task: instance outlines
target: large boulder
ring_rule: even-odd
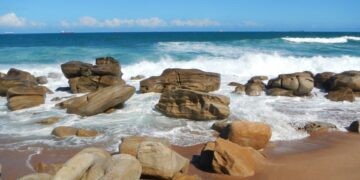
[[[134,157],[130,155],[126,154],[120,154],[118,155],[114,155],[105,162],[103,166],[104,170],[104,176],[101,177],[101,180],[117,180],[115,179],[122,180],[139,180],[141,175],[142,169],[142,167],[139,161]],[[89,180],[92,178],[86,178]]]
[[[135,93],[135,89],[133,86],[125,85],[116,85],[103,88],[96,91],[83,96],[72,98],[60,103],[56,106],[67,109],[67,113],[77,114],[83,116],[90,116],[105,112],[110,109],[121,105],[127,100]]]
[[[236,121],[232,122],[229,128],[229,132],[228,137],[231,142],[238,144],[242,146],[248,146],[253,148],[257,150],[264,148],[268,143],[271,137],[272,133],[271,127],[268,125],[264,123],[259,122],[241,121]]]
[[[258,164],[263,163],[264,159],[263,155],[262,155],[257,151],[250,147],[244,147],[231,142],[232,141],[225,140],[221,138],[217,138],[215,142],[214,152],[213,156],[212,165],[213,170],[218,173],[225,174],[233,176],[238,176],[243,178],[253,176],[255,173],[255,169]]]
[[[329,72],[322,72],[324,73],[319,73],[315,75],[314,80],[314,85],[315,87],[320,89],[327,90],[331,87],[330,86],[329,80],[332,79],[330,78],[336,74],[337,73]]]
[[[269,80],[267,87],[269,89],[267,92],[268,95],[273,95],[271,96],[278,95],[288,95],[288,94],[292,96],[309,96],[314,86],[314,80],[312,74],[308,72],[300,72],[302,73],[282,74],[277,77],[277,78]],[[279,93],[278,91],[272,91],[270,90],[274,88],[281,89],[285,90],[283,92]],[[284,92],[288,91],[287,93]]]
[[[348,88],[339,88],[341,89],[330,91],[325,97],[328,99],[332,101],[345,101],[354,102],[355,100],[355,95],[352,89]]]
[[[180,90],[167,91],[162,94],[158,103],[155,108],[159,111],[166,115],[170,117],[181,118],[185,118],[195,120],[207,120],[224,119],[228,117],[230,113],[229,106],[230,101],[228,97],[220,95],[211,94],[202,92],[189,90],[179,89]]]
[[[104,58],[96,58],[96,65],[85,63],[78,61],[71,61],[61,65],[62,72],[64,73],[65,77],[69,79],[69,83],[72,93],[82,93],[95,91],[102,88],[114,85],[122,85],[126,83],[121,79],[122,74],[120,65],[118,61],[111,57],[106,57]]]
[[[162,138],[153,137],[141,136],[131,136],[127,137],[121,138],[122,141],[120,145],[119,146],[119,152],[123,154],[129,154],[133,156],[137,156],[138,149],[140,144],[143,142],[159,142],[163,144],[168,147],[172,146],[171,145],[168,139]]]
[[[139,146],[138,152],[137,154],[137,158],[140,162],[142,166],[142,175],[149,176],[157,178],[166,179],[172,179],[177,173],[181,172],[186,173],[189,165],[189,160],[183,157],[176,152],[167,147],[163,144],[159,142],[142,142]]]
[[[33,76],[28,72],[12,68],[7,72],[7,75],[3,77],[0,78],[0,96],[6,96],[8,89],[12,88],[13,87],[18,87],[20,86],[25,87],[36,86],[37,84],[36,78]]]
[[[260,96],[263,91],[264,93],[265,88],[265,84],[261,83],[263,82],[258,82],[256,81],[254,82],[250,82],[245,85],[245,93],[249,96]]]
[[[360,90],[360,71],[346,71],[339,74],[337,74],[331,77],[329,81],[330,87],[330,91],[342,89],[340,88],[349,88],[353,90],[355,92],[359,92]]]
[[[197,69],[167,69],[159,76],[154,76],[144,80],[140,81],[140,90],[142,93],[153,92],[157,92],[161,93],[169,90],[180,89],[186,89],[204,92],[208,92],[218,90],[220,86],[220,74],[202,71]]]
[[[7,105],[9,109],[13,111],[27,108],[34,107],[45,103],[46,90],[44,87],[38,86],[31,87],[21,86],[16,86],[18,87],[13,87],[7,90],[7,97],[8,103]]]

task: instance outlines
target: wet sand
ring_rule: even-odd
[[[262,152],[267,159],[267,163],[257,166],[255,176],[244,179],[255,180],[286,180],[290,179],[294,180],[303,179],[309,180],[313,179],[320,180],[324,179],[329,180],[348,179],[346,180],[360,179],[360,152],[360,135],[341,132],[334,132],[315,135],[301,140],[289,141],[273,142]],[[34,150],[0,150],[0,162],[2,165],[2,180],[15,179],[29,173],[34,171],[25,164],[28,158],[32,153],[30,164],[33,166],[40,162],[51,163],[62,163],[71,157],[83,148],[73,149],[54,149],[43,147],[41,152]],[[223,180],[233,180],[241,178],[222,175],[201,171],[192,164],[188,173],[197,175],[206,180],[218,179]],[[200,153],[203,146],[202,144],[189,147],[179,147],[173,146],[173,149],[189,159],[195,159]]]

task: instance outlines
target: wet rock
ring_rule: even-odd
[[[243,84],[236,82],[231,82],[227,85],[230,86],[243,86]]]
[[[135,92],[135,88],[131,86],[127,85],[116,85],[100,89],[96,91],[83,96],[72,98],[63,102],[62,102],[57,105],[58,107],[67,109],[67,113],[76,114],[83,116],[90,116],[106,112],[108,109],[116,107],[122,104],[132,96]]]
[[[126,83],[121,79],[122,74],[120,65],[117,60],[111,57],[106,57],[104,58],[96,58],[96,65],[85,63],[78,61],[72,61],[61,65],[62,70],[65,76],[65,77],[69,79],[69,83],[72,93],[79,93],[92,92],[105,87],[116,85],[122,85]]]
[[[346,71],[339,74],[337,74],[331,77],[329,81],[330,87],[330,91],[337,90],[344,88],[349,88],[353,90],[351,91],[358,92],[360,91],[360,71]]]
[[[248,79],[248,83],[251,83],[249,84],[254,83],[263,83],[263,81],[268,80],[268,77],[266,76],[253,76],[249,81]]]
[[[56,174],[58,170],[62,168],[63,164],[48,164],[41,162],[39,163],[37,163],[34,168],[37,173],[47,173],[51,175],[55,175]]]
[[[45,76],[38,76],[40,77],[36,77],[36,82],[39,84],[47,84],[48,82],[47,77]]]
[[[52,180],[53,176],[49,174],[45,173],[35,173],[31,174],[21,177],[19,180]]]
[[[272,133],[271,127],[268,125],[264,123],[257,122],[243,121],[234,121],[236,122],[232,122],[229,129],[229,133],[228,137],[230,141],[239,145],[244,146],[248,146],[253,148],[257,150],[262,149],[267,145],[271,137]]]
[[[119,146],[119,152],[123,154],[129,154],[136,157],[137,155],[138,150],[139,146],[142,142],[157,142],[161,143],[167,147],[170,147],[171,145],[168,139],[162,138],[151,137],[143,136],[128,136],[130,137],[125,137],[121,138],[122,143]]]
[[[18,87],[20,86],[25,87],[36,86],[37,84],[35,77],[30,74],[29,72],[23,71],[16,69],[13,68],[8,71],[6,76],[0,78],[0,96],[6,96],[8,89],[12,88],[13,87]]]
[[[337,73],[329,72],[322,72],[324,73],[319,73],[315,75],[314,80],[314,85],[315,87],[320,89],[329,90],[330,88],[330,84],[329,79],[330,81],[331,77],[335,75]]]
[[[58,91],[66,92],[70,92],[71,90],[71,88],[69,87],[58,87],[55,91],[59,92]]]
[[[229,121],[225,119],[225,120],[218,121],[214,123],[211,127],[211,129],[212,129],[220,133],[224,131],[231,123],[230,121],[229,123]]]
[[[114,155],[110,158],[107,161],[104,165],[105,173],[103,177],[101,177],[101,180],[112,180],[116,179],[120,180],[124,179],[129,180],[139,180],[142,172],[142,167],[139,161],[134,157],[130,155],[126,154],[120,154],[118,155]]]
[[[102,149],[98,148],[86,148],[81,151],[74,156],[66,162],[63,166],[55,175],[52,180],[76,179],[81,179],[81,178],[92,165],[99,161],[104,161],[110,157],[110,154],[106,151]]]
[[[309,134],[311,134],[317,132],[326,132],[334,130],[338,129],[337,128],[334,124],[325,122],[313,121],[315,122],[309,122],[304,126],[304,130]]]
[[[347,128],[349,132],[360,133],[359,122],[360,121],[353,121],[348,128]]]
[[[250,147],[243,147],[229,141],[221,138],[217,138],[215,142],[214,155],[214,159],[213,157],[212,164],[213,170],[217,173],[231,175],[231,176],[248,177],[255,175],[255,169],[256,165],[264,162],[264,157],[257,151]]]
[[[268,85],[267,84],[268,89],[278,88],[279,89],[283,89],[288,91],[292,93],[292,96],[307,96],[311,95],[311,92],[314,86],[314,80],[311,73],[303,72],[302,73],[282,74],[277,77],[277,78],[269,80]],[[285,91],[281,92],[280,94],[278,90],[275,94],[274,91],[269,91],[271,92],[267,94],[275,95],[276,94],[283,95],[287,95],[289,93],[284,93]]]
[[[89,130],[78,128],[71,127],[67,126],[60,126],[53,129],[53,130],[51,134],[58,137],[62,138],[70,136],[87,137],[94,137],[98,135],[98,133],[97,131]]]
[[[274,88],[266,90],[266,94],[269,96],[285,96],[292,97],[294,96],[293,91],[280,88]]]
[[[7,97],[8,103],[7,105],[10,110],[13,111],[38,106],[45,103],[45,98],[46,90],[42,87],[41,86],[29,87],[20,86],[18,87],[13,87],[7,90]]]
[[[260,96],[263,91],[264,93],[265,88],[265,84],[264,84],[261,82],[253,82],[251,83],[247,83],[245,86],[245,93],[249,96]]]
[[[230,113],[229,106],[230,101],[228,97],[224,96],[189,90],[180,90],[168,91],[162,94],[158,103],[155,107],[157,110],[170,117],[179,118],[185,118],[195,120],[209,120],[224,119],[228,117]]]
[[[355,100],[355,95],[352,90],[353,89],[347,88],[340,88],[342,89],[330,91],[325,97],[330,100],[333,101],[345,101],[354,102]]]
[[[149,176],[157,178],[166,179],[172,179],[177,173],[181,172],[186,173],[189,165],[189,160],[183,157],[176,152],[167,147],[163,144],[159,142],[142,142],[139,146],[138,152],[137,154],[137,158],[140,162],[142,166],[142,175]]]
[[[57,122],[62,118],[60,117],[51,117],[43,119],[42,119],[36,122],[36,123],[40,124],[47,125],[53,124]]]
[[[202,71],[197,69],[167,69],[159,76],[154,76],[144,80],[140,81],[140,91],[143,93],[152,92],[156,92],[160,93],[171,90],[178,89],[186,89],[204,92],[208,92],[218,90],[220,86],[220,74]]]
[[[145,78],[145,76],[143,75],[136,75],[138,76],[133,76],[129,79],[132,80],[140,80]]]
[[[239,94],[245,94],[246,86],[244,85],[239,85],[235,87],[234,93]]]

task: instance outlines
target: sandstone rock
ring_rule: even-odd
[[[248,146],[253,148],[257,150],[264,148],[268,143],[271,137],[272,133],[271,128],[269,125],[262,123],[258,122],[240,121],[236,121],[231,123],[228,137],[230,141],[242,146]]]
[[[8,101],[8,108],[12,111],[29,108],[41,105],[42,104],[45,102],[44,97],[38,96],[14,96],[16,97],[9,98]]]
[[[211,127],[211,129],[212,129],[220,133],[223,132],[224,129],[228,127],[231,123],[227,120],[226,119],[224,120],[218,121],[214,123]]]
[[[47,77],[45,76],[38,76],[40,77],[36,77],[36,82],[39,84],[47,84],[48,82]]]
[[[74,156],[66,162],[63,166],[55,175],[52,180],[76,179],[80,179],[85,173],[95,162],[100,161],[104,161],[110,157],[110,154],[104,150],[99,148],[86,148],[81,151]]]
[[[330,86],[329,80],[332,79],[330,78],[336,74],[332,72],[322,72],[324,73],[319,73],[315,75],[314,80],[314,86],[320,89],[329,90]]]
[[[141,175],[142,169],[142,167],[139,161],[134,157],[130,155],[126,154],[121,154],[117,155],[114,155],[110,158],[108,160],[104,165],[105,173],[101,180],[113,180],[117,179],[122,180],[139,180]]]
[[[179,90],[170,91],[164,92],[161,96],[159,101],[156,107],[157,110],[170,117],[181,118],[185,118],[195,120],[207,120],[224,119],[228,117],[230,113],[229,106],[230,101],[228,97],[225,96],[206,93],[196,91],[179,89]]]
[[[265,85],[261,82],[253,82],[251,83],[247,83],[245,86],[245,91],[248,96],[260,96],[263,91],[264,91],[265,87]]]
[[[142,166],[142,175],[165,179],[172,179],[177,173],[181,172],[186,173],[189,165],[189,160],[183,157],[174,151],[170,149],[163,144],[159,142],[142,142],[139,146],[137,158],[140,162]]]
[[[34,86],[32,87],[14,87],[9,89],[7,93],[7,97],[10,98],[16,96],[44,96],[46,93],[46,89],[42,86]]]
[[[280,88],[274,88],[266,90],[266,94],[269,96],[286,96],[293,97],[294,95],[292,91],[290,90],[288,90]]]
[[[201,180],[201,178],[199,176],[195,175],[188,175],[181,173],[177,173],[173,178],[172,180]]]
[[[92,65],[88,63],[84,63],[79,61],[71,61],[61,65],[61,67],[62,71],[66,78],[72,78],[76,77],[83,76],[91,75],[91,71]]]
[[[55,175],[56,174],[58,170],[62,168],[63,164],[48,164],[41,162],[37,164],[36,164],[34,168],[37,173],[47,173],[51,175]]]
[[[255,76],[251,78],[248,82],[249,83],[263,83],[263,81],[268,80],[268,77],[266,76]]]
[[[103,113],[109,109],[120,105],[130,98],[135,92],[135,88],[131,86],[116,85],[100,89],[96,91],[83,96],[70,99],[60,103],[57,107],[66,108],[68,113],[81,115],[82,116],[90,116],[98,114]]]
[[[215,143],[216,142],[208,142],[204,147],[201,152],[199,162],[199,166],[202,170],[209,171],[213,171],[212,164],[213,158],[214,160]]]
[[[359,122],[360,121],[353,121],[348,128],[347,128],[349,132],[360,133]]]
[[[142,142],[158,142],[163,144],[167,147],[170,147],[171,145],[168,139],[162,138],[151,137],[143,136],[131,136],[127,137],[121,138],[122,143],[119,146],[119,152],[123,154],[129,154],[136,157],[137,155],[138,150],[139,146]]]
[[[354,102],[355,100],[355,95],[352,90],[353,89],[347,88],[340,88],[342,89],[330,91],[325,97],[330,100],[333,101],[345,101]]]
[[[29,73],[25,71],[17,70],[19,69],[12,69],[14,68],[10,69],[5,77],[1,77],[0,80],[0,96],[6,96],[8,89],[12,88],[13,87],[24,86],[28,87],[37,85],[36,78]]]
[[[215,142],[214,157],[212,163],[213,168],[215,172],[223,174],[227,174],[232,176],[247,177],[253,176],[255,173],[255,168],[257,164],[263,163],[264,157],[257,151],[250,147],[243,147],[224,139],[218,138]]]
[[[360,71],[345,71],[345,72],[332,76],[329,81],[331,91],[336,90],[338,90],[342,88],[349,88],[356,92],[360,91]]]
[[[231,82],[227,85],[230,86],[243,86],[243,84],[236,82]]]
[[[282,74],[277,77],[277,78],[269,80],[267,87],[270,89],[277,88],[279,88],[287,90],[291,92],[293,96],[306,96],[310,95],[312,90],[314,86],[314,80],[311,73],[303,72],[302,73]],[[270,91],[272,95],[278,94],[281,95],[286,95],[289,93],[283,93],[286,91],[275,93]]]
[[[52,135],[63,138],[64,137],[72,136],[87,137],[94,137],[98,135],[98,132],[91,130],[89,130],[77,128],[65,126],[60,126],[55,128],[54,128],[52,132]]]
[[[311,134],[317,132],[326,132],[334,130],[338,129],[337,128],[334,124],[323,122],[316,121],[314,122],[309,122],[304,126],[304,130],[309,134]]]
[[[138,76],[133,76],[129,79],[132,80],[140,80],[145,78],[145,76],[143,75],[136,75]]]
[[[234,93],[239,94],[244,94],[246,89],[246,86],[244,85],[239,85],[235,87]]]
[[[177,89],[186,89],[204,92],[208,92],[218,90],[220,86],[220,74],[202,71],[197,69],[167,69],[159,76],[154,76],[144,80],[140,81],[140,90],[142,93],[153,92],[157,92],[161,93],[167,91]]]
[[[42,119],[36,122],[36,123],[46,125],[53,124],[57,122],[62,118],[60,117],[50,117],[48,118]]]
[[[52,180],[52,175],[45,173],[34,173],[32,174],[30,174],[22,177],[18,180]]]

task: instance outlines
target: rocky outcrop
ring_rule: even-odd
[[[64,73],[65,77],[69,79],[69,83],[72,93],[82,93],[95,91],[102,88],[115,85],[122,85],[126,83],[121,79],[122,74],[120,65],[118,61],[111,57],[106,57],[104,58],[96,58],[96,65],[85,63],[78,61],[72,61],[61,65],[62,72]]]
[[[181,118],[185,118],[195,120],[207,120],[224,119],[228,117],[230,113],[229,106],[230,101],[228,97],[224,96],[189,90],[179,89],[180,90],[167,91],[162,94],[158,103],[155,108],[159,111],[166,115],[170,117]]]
[[[234,92],[232,93],[241,94],[245,94],[246,86],[244,85],[238,85],[237,87],[236,85]]]
[[[330,88],[330,84],[329,80],[336,74],[332,72],[322,72],[324,73],[319,73],[315,75],[314,80],[314,86],[317,88],[325,90],[329,90]]]
[[[53,124],[57,122],[62,118],[60,117],[47,117],[49,118],[45,118],[37,121],[36,123],[44,125],[48,125]]]
[[[310,122],[306,123],[306,124],[303,129],[309,134],[315,133],[324,132],[332,131],[337,129],[336,125],[335,125],[331,123],[315,121],[314,122]]]
[[[71,127],[65,126],[60,126],[53,129],[53,130],[51,134],[55,136],[63,138],[66,137],[70,136],[87,137],[94,137],[98,135],[98,132],[96,131],[84,129]]]
[[[46,90],[44,87],[38,86],[31,87],[21,86],[16,86],[18,87],[13,87],[7,90],[7,97],[8,103],[7,105],[9,109],[13,111],[27,108],[34,107],[45,103]]]
[[[348,128],[347,128],[349,132],[358,133],[360,133],[359,121],[357,120],[358,121],[353,121]]]
[[[101,180],[116,180],[114,179],[123,180],[121,179],[128,180],[139,180],[142,172],[142,167],[139,161],[134,157],[130,155],[126,154],[121,154],[117,155],[114,155],[105,162],[103,166],[104,172],[104,176],[101,177]],[[91,178],[87,178],[88,180],[93,179]]]
[[[360,92],[360,71],[346,71],[335,75],[331,77],[329,81],[330,87],[330,91],[337,90],[344,88],[349,88],[355,92]]]
[[[159,142],[142,142],[139,146],[137,156],[137,158],[140,162],[142,166],[142,175],[149,176],[157,178],[166,179],[172,179],[177,173],[181,172],[186,173],[189,165],[189,160],[183,157],[176,152],[167,147],[163,144]]]
[[[151,137],[143,136],[131,136],[127,137],[121,138],[122,143],[119,146],[119,152],[123,154],[129,154],[136,157],[137,155],[138,150],[139,146],[142,142],[157,142],[161,143],[167,147],[170,147],[171,145],[168,139],[162,138]]]
[[[330,91],[325,97],[330,100],[333,101],[345,101],[354,102],[355,100],[355,95],[352,89],[348,88],[341,88],[341,89]]]
[[[253,148],[257,150],[262,149],[267,145],[271,137],[272,133],[271,127],[268,125],[264,123],[257,122],[243,121],[233,121],[230,126],[228,137],[230,141],[239,145],[244,146],[248,146]]]
[[[279,95],[303,96],[307,96],[311,95],[311,92],[314,86],[314,80],[312,74],[308,72],[300,72],[302,73],[282,74],[277,77],[277,78],[269,80],[267,87],[268,89],[266,94],[272,96]],[[271,90],[275,88],[277,88],[277,90]]]
[[[8,89],[12,88],[13,87],[20,87],[18,86],[25,87],[36,86],[37,84],[37,82],[34,76],[33,76],[28,72],[12,68],[11,68],[4,77],[0,77],[0,96],[6,96],[7,94]]]
[[[160,93],[171,90],[180,89],[185,89],[199,91],[204,92],[208,92],[218,90],[220,86],[220,74],[202,71],[197,69],[167,69],[159,76],[154,76],[144,80],[140,81],[140,91],[143,93],[152,92],[156,92]]]
[[[251,96],[260,96],[263,91],[264,93],[265,88],[265,84],[261,82],[248,82],[245,86],[245,91],[246,95]]]
[[[100,89],[96,91],[83,96],[78,97],[67,100],[58,104],[58,107],[67,109],[67,113],[76,114],[83,116],[90,116],[105,112],[110,109],[120,106],[127,100],[135,93],[135,88],[131,86],[127,85],[114,85],[116,86],[111,86]]]
[[[249,177],[254,175],[256,166],[264,161],[264,157],[257,151],[250,147],[243,147],[227,140],[221,138],[217,138],[215,142],[214,152],[213,156],[212,165],[213,170],[217,173],[225,174],[233,176],[245,177]]]

